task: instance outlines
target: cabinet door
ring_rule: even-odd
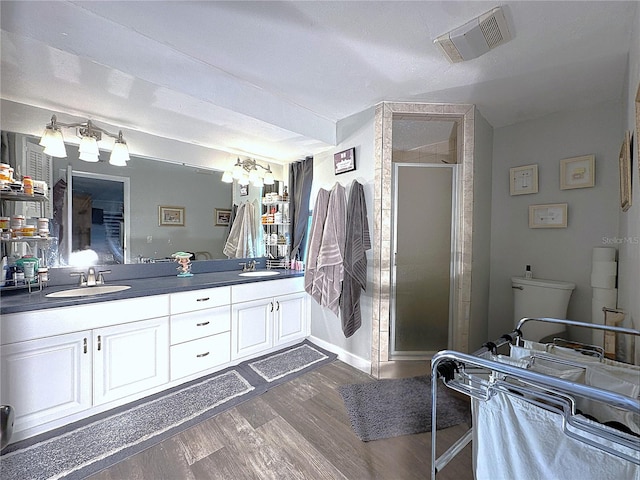
[[[275,306],[273,301],[268,299],[254,301],[235,304],[232,308],[232,348],[231,353],[232,359],[236,359],[259,353],[273,346],[273,324],[272,317]]]
[[[274,301],[275,307],[274,311],[275,331],[275,346],[304,338],[307,334],[307,293],[297,293],[278,297]]]
[[[95,357],[94,380],[94,404],[98,405],[104,403],[138,393],[169,381],[169,317],[162,317],[94,330],[93,335]]]
[[[67,416],[91,407],[91,372],[92,368],[90,343],[91,339],[90,332],[85,331],[5,345],[0,348],[1,372],[0,403],[14,406],[16,414],[14,428],[16,432]]]

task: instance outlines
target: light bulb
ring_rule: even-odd
[[[115,166],[126,166],[128,161],[130,160],[128,149],[125,142],[116,141],[114,145],[113,149],[111,153],[109,163]]]

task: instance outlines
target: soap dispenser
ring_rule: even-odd
[[[531,279],[532,277],[532,272],[531,267],[530,265],[526,265],[525,274],[525,278],[527,279]]]

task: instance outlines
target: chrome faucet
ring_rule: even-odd
[[[256,267],[260,262],[256,262],[255,260],[252,260],[248,263],[240,263],[238,264],[242,266],[242,272],[248,272],[255,271]]]
[[[95,267],[89,267],[87,274],[83,272],[73,272],[69,274],[72,276],[79,276],[79,287],[91,287],[105,284],[105,282],[103,274],[112,272],[109,270],[100,271],[96,274]]]
[[[95,269],[94,267],[89,267],[86,280],[86,286],[93,286],[97,285]]]

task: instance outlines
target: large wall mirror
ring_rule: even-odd
[[[79,160],[76,147],[67,148],[67,158],[54,158],[43,155],[38,138],[26,135],[11,133],[2,137],[10,143],[3,146],[3,162],[21,166],[23,176],[28,162],[37,159],[42,170],[41,175],[48,179],[49,190],[43,215],[51,219],[51,236],[56,238],[48,255],[49,266],[54,268],[83,263],[77,256],[88,252],[95,257],[91,262],[98,265],[114,265],[126,263],[146,263],[171,260],[171,254],[177,251],[193,252],[196,260],[228,259],[223,250],[229,231],[225,213],[232,211],[236,185],[221,182],[221,171],[188,165],[188,159],[176,159],[175,163],[133,156],[126,167],[115,167],[104,161],[90,163]],[[26,203],[20,207],[27,217],[39,217],[41,205]],[[249,186],[249,195],[241,198],[259,202],[262,196],[262,189]],[[104,152],[101,157],[109,158]]]

